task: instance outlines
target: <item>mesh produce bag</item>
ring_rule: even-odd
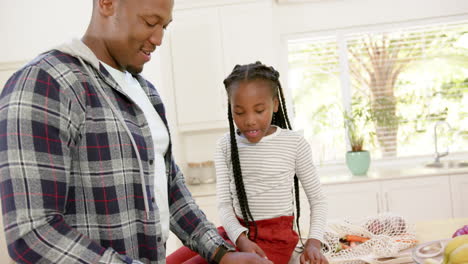
[[[346,220],[332,222],[328,223],[324,236],[324,254],[331,263],[343,263],[350,264],[367,263],[369,259],[373,259],[397,256],[400,251],[416,245],[416,240],[414,226],[410,225],[403,217],[390,213],[386,213],[375,216],[365,218],[359,221],[353,222]]]

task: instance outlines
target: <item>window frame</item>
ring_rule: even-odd
[[[289,109],[293,109],[292,91],[289,87],[289,82],[288,43],[295,41],[300,41],[306,39],[330,37],[337,37],[340,69],[340,85],[342,96],[342,105],[345,110],[350,110],[351,106],[352,88],[350,76],[344,69],[349,71],[348,62],[348,55],[346,41],[343,41],[346,35],[365,32],[372,33],[380,33],[383,31],[398,30],[403,28],[418,27],[423,27],[429,24],[456,23],[468,20],[468,14],[460,15],[428,18],[405,21],[397,21],[390,23],[379,23],[371,25],[359,25],[341,28],[314,30],[306,32],[285,34],[280,37],[281,44],[280,63],[280,68],[282,71],[282,81],[284,89],[286,104],[291,122],[294,122],[295,113]],[[416,162],[429,163],[433,161],[434,153],[422,155],[399,157],[383,157],[371,161],[378,166],[388,166],[398,164],[403,165]],[[345,166],[344,161],[337,160],[335,161],[328,161],[323,163],[323,167],[332,169]],[[468,150],[450,153],[445,159],[465,159],[468,155]],[[349,140],[345,135],[345,142],[349,147]]]

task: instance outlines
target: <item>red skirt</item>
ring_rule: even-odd
[[[276,264],[287,264],[299,240],[298,234],[293,229],[294,216],[282,216],[277,218],[256,221],[257,227],[257,237],[255,242],[266,254],[269,260]],[[183,263],[188,264],[205,264],[207,262],[195,252],[186,247],[182,247],[167,257],[166,264],[179,264]],[[218,227],[218,232],[226,241],[232,245],[235,245],[229,239],[223,227]],[[251,235],[255,232],[254,227],[251,227],[249,231]],[[242,220],[239,221],[245,226]]]

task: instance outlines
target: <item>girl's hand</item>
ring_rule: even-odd
[[[324,255],[322,254],[320,249],[321,247],[321,243],[319,240],[313,239],[308,239],[305,246],[304,251],[300,257],[300,263],[303,264],[309,263],[312,264],[328,264],[328,262]]]
[[[242,233],[238,238],[236,242],[237,248],[242,252],[256,253],[257,254],[261,257],[267,259],[266,255],[262,249],[254,242],[249,239],[245,234],[246,233]]]

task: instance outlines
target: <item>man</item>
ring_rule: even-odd
[[[0,183],[5,231],[10,257],[18,263],[165,263],[165,243],[170,228],[184,243],[212,263],[272,263],[252,253],[236,253],[217,233],[215,228],[195,204],[173,159],[164,108],[156,89],[139,74],[157,46],[161,45],[164,30],[172,20],[173,0],[94,0],[91,22],[83,38],[42,54],[17,72],[8,80],[0,98]]]

